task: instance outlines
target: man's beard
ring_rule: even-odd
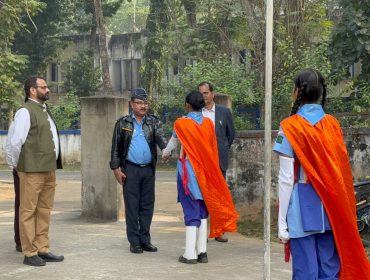
[[[49,93],[47,93],[43,94],[38,92],[37,94],[37,98],[41,101],[44,102],[48,100],[49,98]]]

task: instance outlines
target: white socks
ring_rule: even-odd
[[[185,252],[182,256],[188,260],[195,259],[197,259],[196,245],[197,235],[197,227],[195,226],[186,226],[186,237]]]
[[[207,219],[201,219],[201,223],[198,229],[197,236],[197,254],[203,253],[207,252]]]

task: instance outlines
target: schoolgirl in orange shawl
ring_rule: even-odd
[[[358,279],[370,279],[370,266],[357,229],[354,189],[352,179],[352,175],[347,152],[340,126],[337,120],[323,111],[323,106],[326,99],[326,89],[324,78],[317,70],[308,69],[301,72],[295,79],[295,86],[294,90],[295,100],[290,117],[282,121],[274,149],[279,155],[280,164],[279,181],[279,238],[284,242],[290,241],[293,266],[293,280],[331,279],[351,280]],[[322,102],[318,104],[320,98]]]
[[[174,148],[181,142],[181,149],[178,164],[177,184],[179,197],[184,213],[184,220],[186,227],[186,237],[185,252],[179,258],[179,262],[190,264],[203,263],[208,262],[207,249],[207,218],[209,212],[210,218],[210,232],[209,237],[221,236],[225,232],[234,232],[238,229],[236,223],[238,216],[229,190],[219,167],[216,136],[214,126],[212,122],[209,118],[203,117],[201,110],[204,105],[204,100],[202,94],[197,91],[193,91],[186,95],[186,104],[187,116],[176,120],[174,126],[174,132],[167,146],[163,151],[163,159],[167,159]]]

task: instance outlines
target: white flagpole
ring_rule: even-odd
[[[265,139],[264,160],[264,231],[264,257],[263,280],[270,280],[270,234],[270,218],[271,210],[270,212],[271,182],[271,149],[272,151],[271,142],[271,110],[272,88],[272,49],[273,27],[273,0],[266,0],[266,45],[265,74],[265,134],[264,141]]]

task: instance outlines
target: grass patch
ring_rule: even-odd
[[[263,239],[264,235],[264,226],[263,222],[249,220],[245,221],[238,222],[238,232],[248,237],[254,238]],[[275,223],[271,223],[271,230],[270,228],[271,236],[271,241],[279,242],[279,240],[277,236],[277,224]]]
[[[65,164],[64,162],[62,171],[81,171],[81,165],[79,164]]]
[[[176,161],[171,161],[170,159],[170,161],[165,163],[158,161],[156,167],[156,171],[176,171],[176,167],[177,165]]]

